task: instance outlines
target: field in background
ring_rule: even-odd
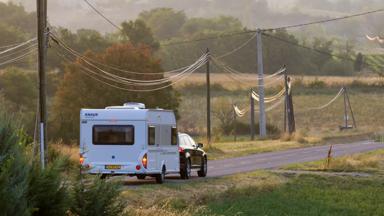
[[[353,76],[354,77],[348,76],[305,76],[295,75],[291,76],[294,82],[298,82],[308,84],[316,80],[325,82],[328,86],[338,86],[349,85],[357,81],[368,85],[379,84],[384,84],[384,77],[380,77],[371,75]],[[223,86],[227,89],[231,90],[240,89],[245,89],[254,88],[256,83],[257,83],[256,74],[244,73],[244,80],[242,80],[243,83],[235,82],[228,74],[222,73],[212,73],[211,76],[211,84],[218,84]],[[182,88],[189,85],[201,85],[206,84],[206,73],[194,73],[187,79],[180,82],[176,85],[176,88]]]
[[[383,104],[384,98],[384,78],[378,77],[307,77],[294,77],[293,92],[293,97],[297,129],[303,136],[314,137],[328,137],[347,136],[355,134],[369,134],[375,132],[384,132],[384,126],[383,122],[384,116]],[[205,78],[203,74],[195,74],[194,76],[178,86],[182,99],[181,105],[179,111],[180,116],[179,125],[180,130],[196,136],[205,136],[206,117]],[[233,103],[235,103],[242,109],[249,108],[249,89],[253,83],[250,82],[249,86],[243,85],[239,85],[226,78],[224,74],[214,74],[211,92],[212,98],[213,126],[215,140],[220,141],[224,137],[219,132],[218,128],[221,124],[214,114],[219,109],[223,109],[229,112]],[[320,110],[309,110],[307,109],[321,106],[329,102],[338,92],[343,85],[347,86],[349,92],[351,103],[357,123],[357,130],[345,132],[340,132],[339,127],[344,123],[344,106],[343,97],[340,97],[335,103],[324,109]],[[267,113],[267,121],[276,126],[282,131],[283,129],[283,103],[273,110]],[[266,95],[275,95],[282,88],[278,86],[274,88],[266,90]],[[237,120],[245,124],[249,124],[249,112],[244,117]],[[256,122],[258,122],[258,113],[256,113]],[[220,104],[220,106],[215,106],[215,104]],[[267,108],[272,105],[267,104]]]

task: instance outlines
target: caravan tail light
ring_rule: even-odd
[[[179,153],[184,153],[184,149],[181,147],[179,147]]]
[[[147,154],[145,154],[142,159],[142,164],[145,169],[147,169],[148,161]]]
[[[80,154],[80,158],[79,159],[80,165],[83,165],[84,161],[84,158],[82,154]]]

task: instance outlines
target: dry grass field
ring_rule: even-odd
[[[375,132],[380,133],[384,131],[384,112],[383,108],[384,100],[384,78],[380,77],[295,77],[293,87],[293,97],[296,121],[298,131],[305,136],[312,136],[324,138],[338,136],[347,136],[355,134],[369,134]],[[204,135],[205,131],[206,113],[206,103],[204,82],[205,78],[203,74],[195,74],[192,78],[178,86],[182,96],[182,100],[179,112],[181,117],[179,121],[179,128],[183,131],[196,135]],[[244,109],[249,108],[250,104],[249,100],[249,89],[252,85],[251,81],[248,86],[244,85],[239,85],[227,78],[222,74],[214,74],[212,79],[214,84],[211,90],[212,100],[211,99],[212,106],[214,137],[219,139],[223,135],[216,132],[221,123],[214,113],[223,110],[230,112],[233,103],[236,103],[240,108]],[[326,108],[320,110],[312,109],[328,103],[337,93],[343,85],[347,86],[352,107],[357,125],[357,129],[350,131],[339,132],[339,126],[343,126],[344,120],[344,103],[342,95],[335,102]],[[267,113],[267,121],[276,126],[281,130],[283,129],[283,109],[284,105],[283,103]],[[266,89],[266,96],[272,96],[282,88],[278,86],[272,89],[270,88]],[[250,114],[248,113],[243,117],[237,121],[249,124]],[[349,113],[349,124],[352,124],[352,119]],[[267,110],[273,104],[267,104],[266,106]],[[256,111],[256,123],[258,114]]]
[[[384,84],[384,77],[370,75],[352,76],[354,77],[348,76],[308,76],[294,75],[296,76],[291,76],[294,82],[299,82],[303,84],[308,84],[316,80],[325,82],[328,86],[338,86],[349,85],[355,81],[358,81],[369,85],[378,84]],[[242,83],[237,82],[232,79],[228,74],[224,73],[215,73],[211,75],[211,84],[219,84],[230,90],[237,89],[248,89],[254,87],[257,82],[257,75],[248,73],[244,75],[244,79],[241,79]],[[181,88],[187,85],[202,85],[206,83],[206,73],[195,73],[186,79],[182,81],[177,84],[177,88]]]

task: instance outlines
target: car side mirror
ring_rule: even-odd
[[[201,148],[205,147],[204,146],[202,143],[198,143],[198,147]]]

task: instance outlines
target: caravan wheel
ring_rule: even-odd
[[[156,183],[161,184],[164,182],[165,178],[165,174],[166,170],[164,166],[163,166],[161,174],[156,175]]]
[[[138,175],[136,177],[138,178],[136,179],[143,180],[146,178],[146,175],[140,175],[142,174]]]

